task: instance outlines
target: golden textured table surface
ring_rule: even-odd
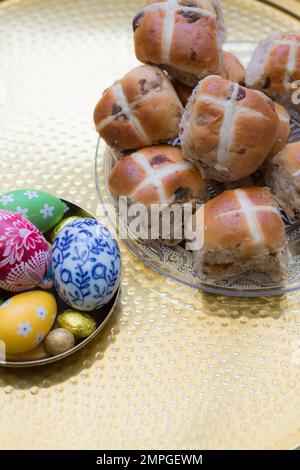
[[[110,323],[90,346],[67,360],[44,368],[25,370],[0,369],[0,448],[173,448],[177,449],[210,448],[291,448],[300,443],[300,294],[295,293],[281,298],[251,300],[214,297],[165,279],[147,268],[122,246],[123,262],[122,296],[118,307]],[[143,0],[9,0],[0,4],[0,151],[1,191],[25,186],[48,190],[100,214],[95,188],[93,171],[96,137],[92,120],[93,107],[103,89],[135,64],[131,32],[131,20]],[[231,40],[262,38],[271,31],[300,29],[297,20],[278,10],[253,0],[223,0]]]

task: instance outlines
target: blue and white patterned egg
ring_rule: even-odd
[[[54,240],[52,255],[52,267],[55,286],[60,296],[73,308],[83,311],[91,311],[102,307],[111,300],[118,288],[120,280],[121,266],[120,252],[117,242],[107,227],[95,220],[87,218],[82,218],[66,225]]]

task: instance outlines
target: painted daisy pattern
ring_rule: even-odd
[[[22,208],[20,206],[16,207],[16,208],[15,212],[26,218],[27,218],[28,210],[27,208]]]
[[[1,205],[2,203],[4,207],[5,206],[10,203],[13,202],[14,202],[14,197],[15,196],[7,194],[9,195],[3,195],[0,199]]]
[[[30,200],[35,198],[39,198],[39,196],[37,192],[38,191],[26,190],[28,191],[24,192],[24,195]]]
[[[44,219],[48,218],[53,217],[54,207],[52,206],[47,205],[49,204],[44,204],[44,206],[40,211],[41,215],[42,213],[43,219]]]
[[[18,324],[18,328],[19,328],[16,333],[18,335],[22,335],[23,337],[27,337],[30,332],[32,332],[32,327],[30,326],[30,322],[29,320],[24,323],[20,323]]]
[[[37,306],[36,309],[36,313],[37,311],[36,316],[38,318],[42,318],[40,319],[45,320],[46,316],[47,316],[48,312],[45,308],[44,305],[40,305],[42,306]]]

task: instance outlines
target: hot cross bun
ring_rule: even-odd
[[[211,76],[202,80],[194,91],[182,117],[180,135],[183,153],[186,159],[196,164],[199,168],[203,177],[225,182],[237,181],[252,174],[263,162],[270,152],[278,136],[279,121],[273,102],[261,92],[247,89],[234,82],[229,81],[217,76]]]
[[[204,274],[215,279],[240,274],[246,271],[251,270],[268,273],[275,280],[279,280],[287,268],[287,257],[285,228],[275,201],[270,192],[264,188],[249,187],[241,189],[227,190],[209,201],[196,212],[197,230],[202,231],[202,247],[195,254],[195,271],[200,275]]]
[[[224,66],[223,71],[221,75],[222,77],[237,83],[243,84],[245,79],[245,70],[237,57],[233,54],[229,52],[225,51],[223,54],[223,58]],[[184,107],[186,106],[188,100],[192,94],[194,88],[187,85],[181,82],[177,79],[173,78],[171,81]]]
[[[149,215],[149,219],[146,228],[144,239],[152,238],[154,225],[157,229],[158,238],[163,240],[167,244],[171,245],[179,243],[184,239],[184,227],[185,214],[181,210],[178,217],[168,210],[180,207],[190,202],[190,215],[196,208],[196,203],[207,199],[207,186],[200,173],[191,163],[184,160],[180,149],[169,145],[162,145],[143,148],[130,155],[124,157],[116,164],[111,173],[109,180],[110,190],[114,196],[128,196],[127,205],[128,209],[135,203],[145,206]],[[165,225],[168,235],[164,232],[163,225],[167,220],[167,225]],[[153,211],[158,207],[158,213]]]
[[[271,35],[260,43],[254,52],[246,72],[246,85],[251,88],[261,89],[275,98],[280,99],[287,105],[293,106],[292,95],[295,90],[292,83],[300,79],[300,33],[278,33]]]
[[[137,202],[149,206],[152,204],[167,204],[188,202],[192,200],[203,200],[206,193],[206,184],[203,180],[199,171],[195,168],[193,164],[183,159],[182,151],[179,148],[168,145],[157,145],[159,146],[148,147],[140,149],[133,153],[122,158],[114,167],[110,175],[109,181],[110,189],[115,196],[125,195],[133,202]]]
[[[224,23],[219,0],[148,0],[145,7],[140,10],[134,19],[133,24],[136,56],[141,62],[155,64],[167,70],[173,77],[190,86],[195,86],[200,79],[210,74],[220,74],[223,68],[221,48],[226,36]]]
[[[266,181],[271,190],[276,197],[279,203],[285,210],[288,215],[291,219],[300,219],[300,142],[287,144],[283,150],[270,160],[266,177]]]
[[[120,80],[116,82],[104,92],[94,111],[94,119],[97,131],[108,144],[118,150],[125,150],[138,148],[145,145],[149,145],[173,139],[178,136],[180,119],[183,111],[182,105],[173,87],[164,72],[158,68],[147,65],[143,65],[133,69]]]

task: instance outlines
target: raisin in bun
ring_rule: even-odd
[[[94,111],[94,120],[98,131],[107,144],[118,150],[134,149],[146,145],[150,145],[176,138],[179,132],[178,128],[183,109],[182,105],[174,89],[166,75],[159,68],[145,65],[134,68],[120,80],[116,82],[104,92]]]
[[[202,247],[194,253],[195,271],[199,275],[206,275],[212,278],[223,278],[229,276],[241,274],[249,270],[268,273],[274,280],[280,280],[287,267],[287,256],[285,228],[275,201],[270,192],[264,188],[249,187],[241,189],[228,190],[204,204],[204,208],[199,208],[195,216],[197,230],[202,232]]]
[[[295,90],[292,83],[300,79],[300,33],[277,33],[269,36],[260,43],[255,50],[246,71],[246,85],[251,88],[261,89],[273,97],[289,106],[293,106],[292,99],[292,95]]]
[[[274,194],[280,205],[286,212],[291,219],[300,219],[300,142],[287,144],[283,150],[270,160],[266,176],[266,181],[272,192]]]
[[[194,207],[197,202],[201,202],[205,200],[207,196],[207,186],[200,173],[191,163],[184,160],[180,149],[169,145],[160,145],[140,149],[133,153],[122,158],[112,169],[109,179],[109,186],[112,193],[115,197],[123,196],[127,196],[129,205],[133,203],[139,203],[151,210],[151,205],[164,205],[169,208],[174,204],[179,204],[192,203]],[[182,238],[174,240],[172,235],[170,244],[177,241],[179,242]],[[174,227],[171,227],[171,234],[174,234]],[[182,219],[180,219],[180,230],[182,227]]]
[[[183,153],[186,159],[196,164],[204,178],[227,182],[237,181],[252,174],[263,162],[270,152],[278,136],[279,121],[273,102],[261,92],[247,89],[234,82],[229,81],[217,76],[211,76],[202,80],[195,89],[182,117],[180,135]]]
[[[134,36],[136,56],[141,62],[155,64],[167,70],[173,77],[190,86],[195,86],[200,79],[210,74],[220,74],[223,68],[222,45],[226,37],[223,17],[219,0],[148,0],[144,8],[139,11],[133,21]]]

